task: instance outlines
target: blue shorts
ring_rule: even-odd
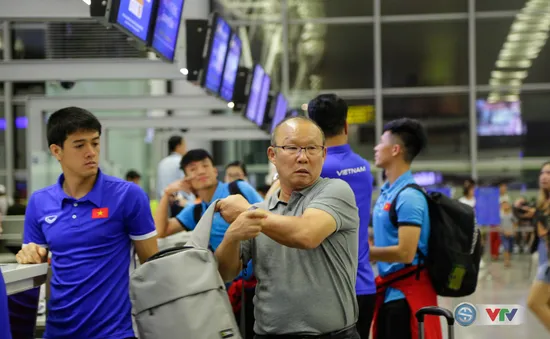
[[[536,278],[537,280],[545,283],[550,284],[550,266],[547,262],[546,264],[539,266]]]
[[[512,236],[508,236],[502,235],[501,237],[501,241],[504,248],[504,251],[509,253],[512,252],[514,243],[514,237]]]

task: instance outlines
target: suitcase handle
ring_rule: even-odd
[[[427,306],[429,307],[424,307],[417,311],[416,316],[417,320],[419,323],[423,323],[425,315],[429,315],[442,316],[446,318],[447,323],[449,326],[453,326],[455,320],[453,314],[448,310],[447,309],[435,306]]]
[[[148,262],[167,256],[174,254],[183,250],[189,247],[183,246],[176,246],[174,247],[168,248],[158,252],[147,259],[146,262]]]

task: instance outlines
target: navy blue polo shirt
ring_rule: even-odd
[[[222,241],[229,225],[223,218],[219,212],[215,212],[213,219],[210,241],[210,245],[213,249],[215,251]],[[194,217],[194,204],[185,207],[175,218],[188,230],[193,230],[197,224]],[[238,181],[237,184],[244,198],[251,204],[262,202],[263,200],[259,194],[251,185],[244,181]],[[229,183],[218,182],[217,187],[210,202],[201,202],[203,214],[207,210],[211,202],[216,200],[225,198],[231,195],[229,189]],[[247,275],[250,275],[252,271],[252,265],[250,261],[247,268]]]
[[[409,170],[403,174],[391,185],[387,182],[382,186],[380,194],[373,211],[374,246],[381,247],[395,246],[399,244],[398,234],[398,228],[391,223],[389,216],[391,205],[398,193],[404,186],[415,183],[414,178]],[[402,191],[396,202],[396,209],[398,225],[405,225],[421,227],[421,231],[418,246],[424,255],[428,256],[428,242],[430,231],[430,222],[428,205],[423,193],[413,188],[409,188]],[[379,262],[377,263],[380,276],[384,277],[405,267],[403,263],[395,263]],[[405,297],[400,291],[389,287],[386,291],[385,302],[401,299]],[[417,266],[418,262],[418,254],[416,254],[412,264]]]
[[[376,290],[373,273],[369,258],[370,247],[368,240],[369,226],[373,184],[373,179],[368,161],[353,152],[349,144],[327,147],[327,156],[322,170],[321,177],[342,179],[348,183],[354,192],[359,213],[360,221],[359,234],[358,269],[356,288],[356,294],[361,295],[374,294]]]
[[[48,307],[45,338],[66,339],[82,338],[93,339],[121,339],[135,336],[132,326],[131,307],[129,296],[129,268],[131,257],[132,240],[144,240],[156,236],[156,231],[147,195],[140,187],[132,183],[99,172],[94,187],[87,195],[79,199],[70,198],[62,189],[64,175],[59,176],[58,183],[34,192],[30,197],[26,211],[23,242],[27,244],[32,242],[48,248],[52,256],[51,296]]]
[[[7,294],[6,286],[4,281],[3,276],[0,271],[0,338],[5,339],[10,339],[12,338],[10,329],[10,325]]]

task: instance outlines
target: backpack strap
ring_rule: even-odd
[[[413,183],[415,184],[408,184],[398,191],[398,192],[391,204],[389,212],[389,217],[392,224],[396,227],[398,227],[398,218],[396,210],[396,206],[397,200],[400,194],[405,190],[409,188],[413,188],[425,194],[425,192],[423,188],[417,184]]]
[[[198,224],[203,212],[203,208],[202,201],[201,203],[195,204],[193,207],[193,215],[195,223]]]
[[[229,191],[230,195],[234,195],[239,194],[246,198],[245,196],[240,189],[238,183],[240,181],[242,181],[242,179],[238,179],[230,183],[228,189],[229,187]]]

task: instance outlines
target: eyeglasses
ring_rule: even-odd
[[[323,150],[324,150],[325,146],[313,145],[303,147],[291,145],[286,146],[281,146],[273,145],[272,147],[276,148],[280,148],[286,153],[291,155],[295,155],[302,151],[300,150],[305,150],[306,154],[311,156],[315,156],[320,155]]]

